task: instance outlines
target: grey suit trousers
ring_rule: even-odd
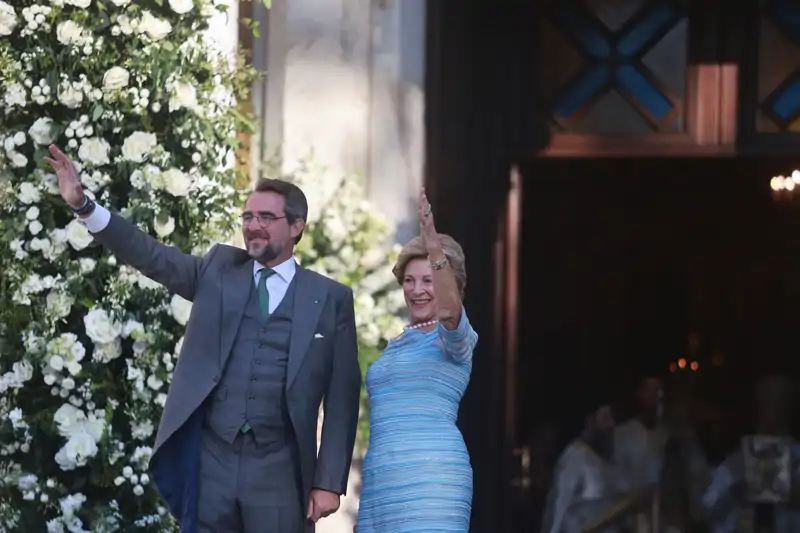
[[[268,450],[258,448],[252,433],[238,435],[232,444],[227,443],[208,428],[204,428],[202,439],[198,515],[198,533],[303,533],[306,523],[300,496],[298,471],[292,447],[288,445],[276,452],[273,447]]]

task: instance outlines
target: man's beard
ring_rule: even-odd
[[[249,244],[247,248],[248,254],[257,262],[261,264],[266,264],[279,256],[282,250],[270,243],[257,251],[252,250]]]
[[[594,431],[587,442],[592,449],[600,456],[607,459],[611,459],[613,456],[614,447],[613,430],[606,431]]]

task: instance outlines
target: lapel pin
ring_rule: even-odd
[[[317,304],[319,303],[319,300],[315,300],[314,303]]]

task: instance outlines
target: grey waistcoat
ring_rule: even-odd
[[[295,280],[293,280],[280,304],[265,322],[261,321],[256,284],[250,282],[250,293],[238,332],[221,379],[207,403],[205,414],[205,424],[221,438],[229,443],[233,442],[245,421],[249,422],[255,439],[259,447],[282,449],[292,431],[286,400],[286,380],[295,291]]]

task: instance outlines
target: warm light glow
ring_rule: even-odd
[[[687,363],[686,359],[682,358],[678,360],[678,364],[677,362],[679,368],[683,369],[686,367]]]
[[[782,190],[784,186],[784,180],[783,176],[776,176],[771,179],[770,184],[771,189],[776,192]]]
[[[791,178],[794,183],[799,184],[800,184],[800,170],[794,170],[791,175]]]
[[[785,179],[783,183],[784,188],[788,191],[792,191],[795,187],[795,183],[793,180],[789,179]]]
[[[690,365],[691,370],[693,371],[697,371],[699,367],[699,365],[697,361],[692,361]]]
[[[677,365],[675,362],[671,362],[669,366],[669,370],[672,374],[673,373],[677,371]]]

